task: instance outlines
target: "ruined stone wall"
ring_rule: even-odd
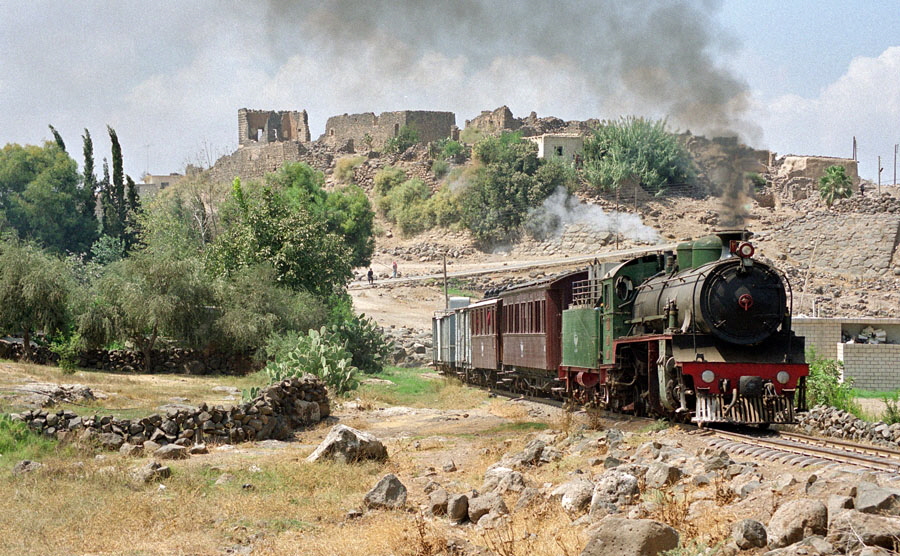
[[[834,165],[844,167],[847,174],[851,179],[855,189],[860,181],[857,161],[852,159],[814,156],[800,156],[788,155],[774,161],[773,168],[776,179],[780,181],[785,181],[797,178],[807,178],[813,180],[813,184],[818,184],[818,180],[824,175],[827,168]]]
[[[324,149],[294,141],[287,141],[258,146],[249,146],[239,149],[232,154],[221,157],[208,172],[209,179],[215,183],[230,182],[236,177],[243,179],[261,179],[268,173],[276,171],[286,163],[293,162],[305,162],[318,170],[323,171],[330,167],[333,159],[333,153]]]
[[[778,227],[762,239],[775,242],[791,263],[801,268],[810,267],[815,270],[851,276],[881,277],[890,271],[892,257],[897,245],[900,228],[900,215],[891,213],[874,215],[858,213],[839,213],[821,211],[801,216]]]
[[[486,110],[471,120],[466,120],[465,125],[465,129],[474,129],[487,134],[494,134],[503,131],[513,131],[521,127],[521,122],[514,117],[510,109],[504,105],[492,111]]]
[[[455,115],[451,112],[415,111],[402,111],[398,112],[385,112],[376,116],[374,113],[348,114],[330,117],[327,121],[325,134],[318,140],[329,145],[342,145],[351,139],[356,150],[368,149],[367,139],[371,141],[371,146],[376,149],[380,148],[389,140],[397,136],[402,127],[408,126],[418,132],[420,142],[426,143],[450,137],[455,121]]]
[[[243,147],[285,141],[296,141],[309,143],[311,139],[308,121],[307,111],[287,111],[253,110],[243,108],[238,111],[239,146]]]

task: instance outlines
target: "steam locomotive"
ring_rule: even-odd
[[[582,270],[486,293],[485,299],[469,304],[465,298],[433,316],[433,361],[436,368],[470,383],[532,396],[566,399],[619,412],[699,423],[771,424],[795,422],[795,412],[805,410],[807,367],[803,340],[791,330],[792,293],[786,276],[770,265],[754,258],[755,250],[747,230],[728,230],[678,245],[676,250],[649,254],[617,263],[594,263]]]

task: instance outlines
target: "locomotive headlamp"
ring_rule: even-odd
[[[776,377],[777,381],[781,384],[787,384],[790,379],[790,374],[786,371],[782,370],[777,373]]]
[[[738,247],[736,251],[737,255],[741,258],[750,258],[754,255],[755,251],[753,245],[748,242],[742,242]]]
[[[708,369],[701,372],[700,379],[707,383],[713,383],[715,380],[715,373],[711,370]]]

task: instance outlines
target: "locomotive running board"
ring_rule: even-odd
[[[730,423],[759,424],[764,423],[787,424],[795,423],[793,408],[793,400],[784,396],[766,398],[758,397],[738,397],[730,408],[730,400],[723,395],[698,393],[695,414],[691,421],[699,423]]]

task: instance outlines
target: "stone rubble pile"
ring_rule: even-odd
[[[442,261],[443,255],[447,255],[448,260],[462,257],[474,254],[476,251],[473,247],[467,246],[451,248],[445,245],[424,242],[412,245],[387,248],[383,248],[378,251],[381,254],[392,256],[402,260],[423,262]]]
[[[889,193],[883,193],[879,196],[876,191],[871,191],[862,196],[856,194],[848,198],[835,201],[831,207],[834,211],[842,213],[862,213],[867,214],[900,213],[900,200]]]
[[[432,336],[430,330],[425,330],[391,326],[383,328],[386,339],[393,342],[394,350],[390,357],[393,364],[405,367],[418,367],[427,366],[432,360]]]
[[[25,422],[28,427],[37,432],[62,439],[96,443],[109,450],[120,450],[126,445],[142,447],[144,452],[153,451],[171,445],[185,447],[202,443],[219,444],[268,439],[284,440],[290,438],[295,430],[315,424],[330,414],[330,407],[326,387],[318,378],[307,375],[301,378],[290,378],[265,388],[258,396],[248,402],[232,407],[202,405],[197,408],[172,408],[163,415],[154,414],[144,418],[120,419],[109,416],[82,417],[69,410],[49,411],[31,410],[21,414],[12,414],[11,418]]]
[[[889,425],[883,422],[871,422],[865,421],[846,411],[829,406],[817,405],[805,413],[798,414],[798,421],[797,428],[801,431],[808,434],[821,434],[832,437],[866,441],[877,444],[897,448],[900,444],[900,422]]]
[[[16,390],[28,395],[22,401],[25,405],[37,407],[48,407],[64,403],[83,403],[93,401],[106,395],[96,393],[88,387],[80,384],[27,383],[22,388]]]

